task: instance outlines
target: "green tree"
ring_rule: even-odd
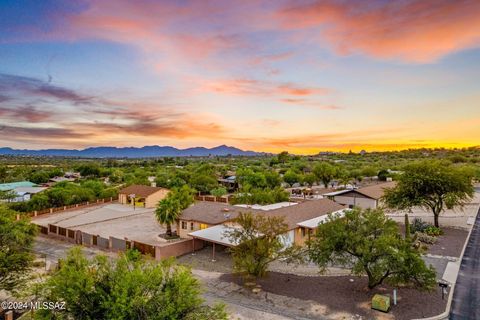
[[[216,197],[221,197],[227,194],[227,191],[225,187],[217,187],[219,188],[212,189],[210,192],[210,194]]]
[[[363,178],[363,177],[360,170],[358,169],[353,169],[355,170],[351,170],[349,175],[353,178],[355,179],[355,181],[361,182]]]
[[[118,320],[137,319],[142,320],[185,319],[196,319],[205,320],[228,319],[222,304],[211,307],[206,306],[200,295],[200,284],[192,275],[190,270],[186,267],[174,264],[171,259],[158,262],[144,259],[134,258],[129,255],[122,255],[114,261],[102,255],[89,260],[82,254],[81,249],[77,247],[69,252],[66,259],[60,261],[60,268],[43,283],[38,284],[33,291],[39,301],[61,301],[65,302],[66,309],[38,310],[35,314],[35,319],[61,319],[88,320],[105,319]]]
[[[0,190],[0,200],[5,200],[3,201],[9,202],[17,197],[17,194],[12,190]]]
[[[301,181],[301,176],[294,171],[290,169],[284,174],[283,178],[284,182],[289,183],[287,184],[292,185]]]
[[[339,181],[339,183],[346,187],[346,186],[351,180],[350,172],[344,169],[338,169],[336,173],[336,177]]]
[[[397,184],[395,188],[385,190],[384,200],[389,207],[399,209],[409,209],[413,207],[418,206],[431,210],[434,216],[434,225],[439,228],[439,214],[446,208],[451,209],[457,206],[464,206],[473,196],[474,192],[474,188],[472,184],[472,177],[469,170],[450,165],[444,162],[429,160],[410,164],[406,166],[402,175],[399,175]]]
[[[365,177],[371,177],[375,176],[378,172],[374,167],[369,166],[364,168],[361,171],[362,176]]]
[[[422,259],[419,252],[413,248],[410,241],[403,239],[399,233],[397,224],[392,220],[386,217],[381,209],[373,209],[362,210],[358,208],[346,211],[344,219],[330,215],[329,220],[325,223],[319,225],[315,234],[309,244],[310,257],[324,272],[329,265],[340,265],[352,268],[352,273],[356,275],[368,275],[368,287],[372,289],[386,281],[394,285],[401,284],[413,284],[420,289],[432,289],[435,285],[435,272],[433,267],[428,268]]]
[[[101,173],[100,166],[99,168],[98,164],[92,163],[90,164],[84,164],[77,167],[76,170],[80,173],[82,177],[99,177]]]
[[[218,186],[218,182],[215,176],[201,173],[199,174],[194,174],[191,179],[190,182],[191,187],[203,193],[207,193]]]
[[[39,170],[41,171],[36,171],[32,173],[29,179],[32,182],[37,184],[46,183],[49,181],[50,177],[50,176],[47,171]]]
[[[317,179],[322,182],[325,186],[326,187],[328,187],[329,183],[334,179],[336,174],[336,167],[327,162],[320,162],[315,165],[313,169],[313,172]]]
[[[6,182],[7,176],[8,178],[8,172],[7,167],[3,166],[0,166],[0,182],[2,183]]]
[[[288,152],[287,151],[283,151],[281,152],[277,155],[277,159],[279,163],[284,163],[288,162],[288,161],[290,158],[290,156]]]
[[[379,171],[377,175],[379,181],[386,181],[389,176],[390,176],[388,171],[383,169]]]
[[[300,259],[300,248],[294,245],[285,248],[284,242],[282,238],[289,229],[283,218],[279,217],[266,216],[258,214],[254,215],[250,213],[240,213],[235,221],[239,227],[227,231],[225,236],[229,238],[229,240],[238,245],[231,248],[232,257],[235,271],[242,273],[246,276],[261,277],[265,276],[269,264],[276,260],[283,259],[287,259],[292,261]]]
[[[35,235],[37,230],[35,226],[29,222],[27,218],[23,217],[17,221],[16,218],[17,212],[8,209],[4,206],[0,205],[0,290],[12,290],[19,286],[26,278],[33,259],[32,249]]]
[[[178,200],[180,204],[180,209],[183,210],[190,206],[194,201],[194,198],[195,190],[191,188],[187,185],[185,185],[179,188],[173,188],[170,192],[170,196],[174,198],[179,199]]]
[[[317,178],[313,173],[309,173],[305,175],[304,175],[303,179],[304,183],[309,184],[307,185],[312,186],[316,181],[317,183]]]
[[[281,184],[281,178],[279,174],[275,171],[265,171],[264,174],[266,182],[266,187],[271,188],[275,188],[280,186]]]

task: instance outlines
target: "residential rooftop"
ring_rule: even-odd
[[[283,206],[275,207],[270,210],[264,210],[256,208],[253,206],[236,206],[223,203],[213,202],[196,202],[188,208],[183,211],[180,220],[195,221],[212,225],[219,224],[236,219],[240,213],[245,213],[250,212],[254,214],[261,214],[272,217],[284,217],[289,229],[295,228],[299,222],[301,222],[344,209],[346,207],[328,199],[320,199],[296,203],[292,203],[287,206]]]
[[[158,187],[154,187],[142,185],[131,185],[120,190],[118,194],[125,194],[129,195],[134,193],[136,197],[147,197],[161,190],[167,190],[164,188]]]
[[[0,184],[0,191],[4,191],[13,190],[17,188],[26,187],[32,187],[37,186],[36,184],[29,181],[18,181],[20,182],[15,182]]]
[[[336,196],[352,192],[356,192],[365,196],[372,199],[378,200],[384,196],[385,189],[393,188],[397,185],[395,181],[380,183],[363,187],[356,189],[349,189],[339,190],[332,192],[324,194],[324,196]]]

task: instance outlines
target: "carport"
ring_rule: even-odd
[[[195,239],[199,239],[208,242],[212,243],[212,261],[215,261],[215,253],[216,247],[215,249],[216,244],[228,247],[233,247],[238,244],[233,242],[226,235],[226,233],[233,230],[233,227],[221,224],[215,226],[196,231],[187,234],[192,237],[193,241],[192,242],[192,253],[196,252],[195,251]]]

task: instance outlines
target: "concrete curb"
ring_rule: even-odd
[[[452,284],[450,289],[449,292],[447,304],[446,309],[444,312],[438,315],[427,318],[411,319],[414,320],[445,320],[449,318],[449,314],[450,314],[453,297],[454,289],[455,289],[456,279],[458,278],[458,274],[460,271],[460,267],[458,272],[455,278],[455,283]],[[459,258],[460,266],[461,268],[461,263],[468,243],[470,239],[471,234],[473,230],[473,224],[469,231],[469,233],[465,241],[461,254]],[[476,218],[480,210],[480,204],[479,204],[476,211],[475,218]]]

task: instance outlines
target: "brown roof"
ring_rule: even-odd
[[[243,208],[237,207],[224,203],[219,202],[201,201],[197,201],[189,207],[182,212],[180,219],[184,220],[195,221],[201,222],[209,224],[219,224],[229,220],[235,219],[240,212],[247,212],[258,211],[247,208]]]
[[[324,194],[336,191],[336,189],[334,188],[327,188],[321,187],[323,188],[315,188],[313,189],[317,194],[324,195]]]
[[[236,218],[240,212],[251,212],[255,214],[263,214],[266,216],[283,216],[289,228],[292,229],[296,227],[297,223],[340,210],[346,207],[328,199],[321,199],[302,202],[295,205],[266,211],[234,206],[227,204],[215,202],[197,202],[182,212],[180,219],[184,220],[201,222],[214,225],[223,223]]]
[[[134,193],[136,197],[147,197],[161,190],[168,190],[160,187],[154,187],[142,185],[132,185],[127,187],[120,190],[118,194],[125,194],[129,195]]]
[[[266,211],[265,212],[267,215],[279,217],[283,216],[284,217],[289,229],[292,229],[296,227],[298,223],[334,212],[346,208],[346,207],[340,204],[329,199],[324,198],[324,199],[305,201],[292,206],[284,207],[277,209]]]
[[[395,181],[393,181],[389,182],[381,183],[364,187],[354,190],[364,195],[373,199],[377,199],[377,200],[383,197],[384,193],[384,189],[389,188],[393,188],[397,185]]]

